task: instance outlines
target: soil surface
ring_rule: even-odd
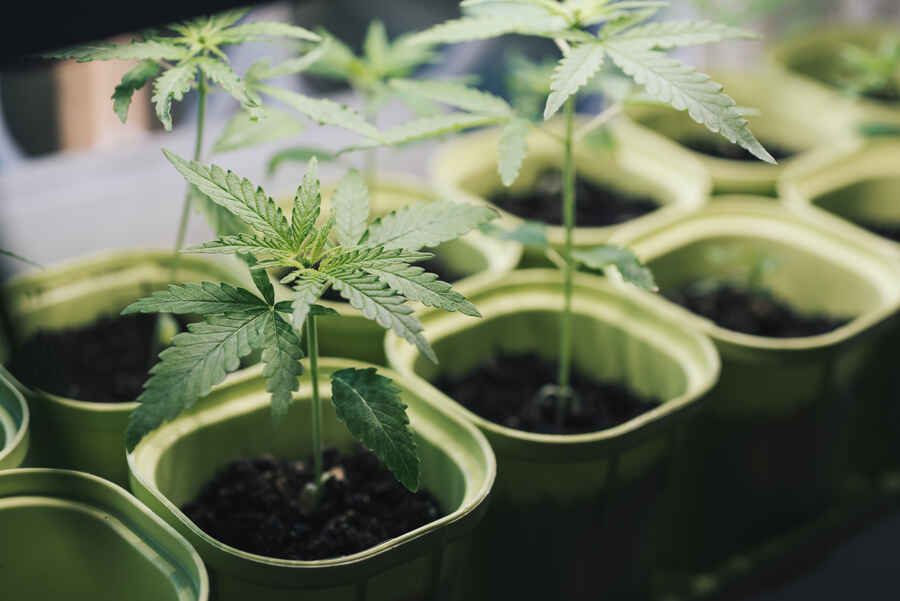
[[[900,225],[855,219],[851,221],[861,227],[877,235],[900,243]]]
[[[25,383],[60,396],[91,402],[133,402],[141,393],[150,367],[157,361],[156,356],[161,349],[153,346],[157,317],[154,313],[103,317],[88,326],[61,330],[41,331],[25,341],[13,354],[9,367],[10,371]]]
[[[413,494],[403,487],[372,453],[361,448],[351,455],[342,455],[333,449],[325,450],[324,469],[335,475],[326,480],[319,504],[311,510],[304,509],[301,499],[304,488],[313,478],[313,465],[311,457],[304,461],[281,460],[271,456],[235,461],[223,468],[202,490],[197,499],[181,508],[199,527],[218,540],[245,551],[271,557],[299,560],[316,560],[353,554],[405,533],[437,519],[443,515],[436,499],[425,489]]]
[[[661,205],[658,201],[648,196],[633,195],[609,186],[590,181],[581,177],[576,177],[576,210],[575,221],[577,226],[586,227],[598,227],[623,223],[657,210]],[[506,188],[489,197],[490,202],[516,216],[553,225],[563,225],[562,204],[562,176],[559,170],[545,170],[538,177],[533,187],[524,193],[512,194]]]
[[[571,403],[562,423],[557,423],[557,401],[554,397],[542,396],[539,392],[544,386],[557,381],[557,364],[532,353],[524,354],[500,354],[461,377],[441,377],[434,382],[435,386],[476,414],[500,425],[529,432],[553,434],[573,434],[597,431],[618,425],[658,406],[661,401],[641,397],[617,383],[596,381],[574,369],[571,376],[571,385],[576,394],[577,403]]]
[[[695,283],[673,290],[663,291],[664,295],[672,301],[687,308],[693,312],[708,318],[723,328],[752,335],[779,338],[804,337],[827,333],[849,322],[847,318],[818,314],[807,314],[799,312],[766,290],[756,290],[730,283],[723,283],[715,286],[699,285]]]
[[[743,148],[724,139],[701,136],[679,140],[680,144],[694,151],[717,158],[739,161],[760,162],[757,158]],[[762,140],[761,142],[766,150],[778,161],[784,160],[792,157],[797,153],[793,150],[788,149],[777,144]]]

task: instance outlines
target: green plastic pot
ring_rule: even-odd
[[[311,454],[309,374],[305,374],[286,419],[274,425],[260,365],[234,374],[196,406],[144,438],[128,458],[133,493],[193,543],[209,569],[218,601],[275,600],[341,600],[362,601],[465,598],[458,584],[470,551],[470,531],[480,519],[495,477],[495,460],[486,439],[474,428],[446,409],[447,402],[425,382],[380,368],[379,373],[393,379],[406,403],[422,463],[422,484],[436,496],[447,515],[420,528],[356,554],[318,561],[299,561],[269,558],[235,549],[205,534],[178,507],[194,498],[216,471],[233,460],[268,453],[279,457],[302,458]],[[323,405],[325,444],[345,450],[352,448],[353,438],[336,418],[330,403]],[[327,358],[320,361],[320,390],[324,398],[330,398],[330,373],[341,368],[370,366],[360,362]]]
[[[657,228],[680,215],[687,213],[703,205],[711,188],[710,178],[701,164],[688,154],[675,148],[660,153],[657,136],[624,120],[618,120],[610,127],[615,142],[611,150],[604,150],[584,144],[577,145],[575,156],[576,168],[579,176],[631,193],[649,195],[661,203],[661,208],[643,216],[618,225],[601,227],[576,227],[573,240],[576,247],[585,248],[605,243],[614,233],[621,232],[635,234]],[[431,175],[437,189],[450,196],[469,202],[488,202],[488,197],[504,188],[497,172],[497,147],[501,133],[493,128],[462,136],[442,147],[430,164]],[[528,137],[528,155],[511,190],[526,190],[533,185],[539,173],[549,167],[562,166],[563,146],[545,134],[534,132]],[[547,230],[548,242],[559,251],[565,238],[564,227],[551,225]],[[526,249],[524,260],[526,266],[546,266],[548,262],[541,251]],[[509,229],[515,228],[523,222],[521,218],[501,210],[501,218],[493,223]]]
[[[451,268],[465,276],[452,284],[455,289],[467,296],[502,275],[516,268],[522,255],[522,247],[518,243],[500,240],[474,231],[462,237],[440,245],[434,252]],[[384,328],[364,317],[347,303],[323,300],[319,303],[338,312],[339,317],[322,317],[318,320],[320,352],[325,355],[356,359],[382,365],[386,364],[383,347]],[[388,175],[379,180],[371,195],[371,215],[380,216],[412,203],[438,198],[422,180],[400,175]],[[288,287],[280,284],[275,279],[279,301],[292,298],[293,291]],[[330,193],[328,189],[325,195],[326,204]]]
[[[739,104],[759,110],[759,115],[747,115],[751,129],[764,146],[772,144],[796,154],[773,165],[757,160],[730,160],[709,155],[684,146],[682,142],[694,140],[728,144],[721,136],[696,123],[686,112],[661,106],[636,105],[628,109],[628,116],[638,124],[661,135],[658,151],[662,157],[674,147],[689,153],[704,166],[711,176],[714,194],[747,193],[775,196],[776,183],[784,169],[812,150],[827,143],[839,134],[828,129],[833,126],[832,121],[810,112],[805,106],[792,102],[793,96],[779,94],[778,78],[761,73],[723,72],[711,74]]]
[[[669,463],[679,434],[718,376],[719,360],[711,341],[673,321],[664,302],[638,290],[618,290],[597,276],[576,273],[573,303],[573,361],[579,370],[603,380],[623,381],[633,391],[664,400],[657,408],[613,428],[579,435],[543,435],[507,428],[484,419],[446,398],[456,412],[485,433],[497,456],[498,476],[491,507],[476,535],[478,577],[483,598],[536,598],[578,600],[645,594],[650,581],[663,490],[667,487]],[[560,271],[538,269],[517,271],[502,278],[473,297],[484,317],[476,320],[434,310],[421,316],[427,335],[442,363],[434,366],[416,350],[390,333],[385,342],[389,361],[399,372],[430,378],[464,373],[500,352],[535,352],[552,359],[558,354],[558,332],[563,299]]]
[[[780,267],[765,278],[766,287],[798,309],[852,318],[850,322],[826,334],[800,338],[767,338],[730,331],[671,302],[681,323],[712,338],[722,358],[722,374],[695,429],[686,442],[685,460],[679,464],[673,539],[679,542],[668,559],[685,567],[705,567],[796,525],[822,510],[845,477],[854,380],[865,367],[868,354],[900,304],[900,265],[886,258],[868,238],[830,227],[829,223],[810,219],[762,198],[729,197],[649,235],[614,240],[632,249],[653,271],[662,291],[704,278],[744,277],[762,257],[774,259]]]
[[[38,331],[68,328],[90,323],[101,316],[118,314],[124,307],[138,299],[165,288],[170,281],[170,268],[173,255],[170,251],[134,250],[103,253],[35,271],[9,281],[3,288],[12,320],[18,327],[20,336],[26,337]],[[29,401],[32,417],[31,466],[74,469],[98,475],[123,485],[128,483],[124,449],[124,432],[130,412],[138,406],[132,399],[117,403],[89,402],[62,397],[16,383]],[[182,255],[179,262],[178,281],[240,281],[238,266],[230,261],[218,261]]]
[[[93,475],[75,471],[31,468],[0,471],[0,527],[5,544],[0,545],[0,568],[4,598],[13,599],[84,601],[123,599],[130,601],[206,601],[209,597],[209,584],[206,571],[200,558],[184,538],[120,487]]]
[[[769,55],[769,61],[777,74],[784,78],[782,85],[786,94],[790,95],[790,103],[805,107],[810,116],[841,125],[849,131],[865,121],[900,125],[900,104],[849,95],[837,87],[841,77],[840,55],[848,44],[873,49],[889,36],[896,36],[900,28],[900,23],[871,25],[842,25],[816,28],[801,35],[796,35],[773,47]]]
[[[11,382],[6,382],[5,373],[0,367],[0,470],[4,470],[18,467],[23,464],[29,448],[29,436],[30,418],[28,406],[23,395]]]

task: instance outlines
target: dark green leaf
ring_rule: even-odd
[[[143,87],[149,80],[153,78],[159,73],[160,67],[155,61],[149,60],[144,60],[134,67],[125,73],[119,85],[117,85],[112,96],[114,103],[114,111],[123,123],[126,122],[128,110],[130,106],[133,94],[137,90]]]

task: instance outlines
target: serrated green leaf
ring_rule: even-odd
[[[495,15],[464,17],[439,24],[409,37],[409,43],[420,44],[428,44],[455,43],[472,40],[492,38],[508,34],[534,35],[548,37],[578,38],[593,37],[584,32],[569,30],[569,25],[564,18],[554,15],[530,15],[518,17],[510,15]]]
[[[449,283],[439,280],[436,274],[426,272],[422,267],[401,263],[364,267],[363,271],[377,276],[391,288],[410,300],[420,302],[426,306],[437,307],[447,311],[458,311],[468,316],[477,317],[481,316],[476,307],[461,294],[453,289]]]
[[[304,356],[299,335],[280,315],[274,312],[269,312],[263,328],[263,350],[261,358],[264,365],[263,376],[267,378],[266,391],[271,393],[272,416],[277,421],[284,418],[293,399],[293,393],[299,389],[298,377],[303,373],[300,359]]]
[[[736,143],[761,160],[774,164],[775,161],[750,132],[747,122],[736,108],[733,100],[722,91],[722,87],[708,76],[683,63],[660,52],[626,42],[607,41],[604,45],[612,60],[627,74],[634,78],[636,82],[644,86],[651,97],[671,105],[678,110],[686,110],[693,119],[715,133],[719,133],[730,141]]]
[[[249,229],[238,217],[234,215],[224,207],[217,204],[204,194],[195,186],[191,185],[189,192],[191,206],[198,212],[205,217],[207,222],[214,233],[218,236],[226,236],[245,232]]]
[[[634,253],[628,249],[612,245],[603,245],[584,250],[577,250],[572,253],[573,258],[581,262],[590,269],[603,270],[610,266],[615,266],[625,281],[645,290],[652,291],[658,290],[654,277],[650,269],[643,265]]]
[[[482,224],[479,229],[484,233],[493,237],[503,240],[508,240],[518,242],[524,245],[537,248],[547,248],[548,244],[546,232],[546,225],[540,222],[532,221],[526,221],[514,229],[510,230],[506,230],[491,223]]]
[[[250,292],[242,288],[237,288],[225,283],[202,282],[200,283],[169,284],[167,290],[153,292],[152,296],[140,299],[122,310],[121,315],[136,313],[163,313],[207,315],[240,312],[250,312],[266,309],[266,303]]]
[[[306,163],[313,158],[323,162],[329,162],[335,160],[334,154],[329,151],[318,148],[310,147],[295,147],[282,150],[273,155],[269,160],[267,164],[267,172],[269,175],[274,174],[277,169],[282,163],[289,162],[299,162]]]
[[[323,274],[337,291],[356,309],[366,318],[374,321],[383,327],[390,329],[417,347],[429,359],[437,364],[437,358],[427,341],[422,334],[423,328],[420,322],[413,314],[413,309],[406,303],[406,299],[392,291],[387,285],[376,276],[349,269],[338,269]]]
[[[329,317],[339,317],[341,313],[331,308],[316,304],[314,304],[309,306],[309,315],[318,317],[322,316]]]
[[[527,153],[527,139],[531,124],[525,119],[513,119],[504,126],[500,137],[498,151],[498,170],[503,184],[508,187],[517,179],[521,166]]]
[[[155,105],[157,116],[167,131],[172,130],[171,109],[172,101],[180,101],[193,85],[197,67],[194,61],[190,61],[167,70],[154,81],[154,93],[151,99]]]
[[[294,299],[292,302],[292,323],[293,327],[299,330],[303,327],[307,316],[312,306],[321,296],[329,284],[323,278],[313,277],[308,277],[301,280],[294,285]]]
[[[231,27],[215,35],[218,44],[236,44],[251,41],[261,41],[273,38],[283,38],[303,40],[313,42],[318,42],[322,39],[319,35],[301,27],[282,22],[272,22],[258,21]]]
[[[151,79],[158,75],[160,67],[157,63],[151,60],[144,60],[132,68],[123,75],[121,83],[117,85],[112,96],[114,112],[124,124],[126,121],[128,112],[134,92],[140,89]]]
[[[186,248],[181,252],[201,254],[225,254],[246,253],[255,254],[275,254],[281,256],[290,256],[290,252],[283,249],[281,244],[250,234],[242,234],[228,235],[212,241],[205,242],[199,245]]]
[[[602,45],[594,43],[576,46],[564,57],[560,61],[552,76],[550,86],[551,92],[548,97],[544,112],[544,120],[549,119],[558,111],[569,97],[573,95],[593,77],[602,65],[606,53]]]
[[[380,72],[384,67],[389,47],[390,46],[384,25],[381,21],[376,19],[370,22],[366,35],[363,42],[363,50],[367,60],[371,66],[376,72]]]
[[[266,109],[264,118],[254,120],[247,112],[238,112],[228,122],[213,147],[213,153],[225,152],[266,143],[289,137],[295,136],[304,129],[304,124],[288,113],[274,109]]]
[[[512,109],[506,101],[499,97],[452,81],[392,79],[388,84],[394,89],[403,94],[412,94],[471,112],[501,117],[507,117],[511,115]]]
[[[362,246],[383,246],[388,249],[398,248],[414,251],[424,247],[433,247],[462,235],[481,224],[497,217],[497,212],[491,207],[443,201],[422,201],[414,204],[405,206],[375,221],[369,228],[368,235],[363,241]]]
[[[369,192],[361,175],[355,170],[350,170],[340,181],[331,199],[336,222],[335,228],[339,243],[343,246],[354,246],[359,242],[366,230],[369,218],[370,204]]]
[[[742,29],[723,24],[715,23],[708,21],[659,21],[645,24],[628,30],[616,36],[615,41],[624,41],[646,49],[658,48],[662,49],[698,45],[738,39],[755,39],[759,37],[755,34]]]
[[[337,418],[347,426],[353,436],[359,440],[381,460],[407,489],[414,492],[419,488],[420,468],[415,443],[406,413],[406,407],[399,396],[400,390],[391,380],[377,374],[375,368],[356,369],[346,368],[334,372],[331,377],[332,387],[332,398]]]
[[[135,41],[128,44],[100,43],[94,43],[70,47],[42,54],[45,58],[68,59],[76,59],[80,62],[86,62],[98,60],[181,60],[190,56],[190,51],[186,48],[171,42],[159,40],[148,40],[146,41]]]
[[[275,296],[274,287],[267,272],[261,269],[257,270],[251,268],[258,262],[253,255],[248,255],[247,258],[248,265],[251,267],[250,274],[255,286],[269,306],[274,306],[275,302]]]
[[[319,214],[321,203],[320,183],[318,178],[316,157],[311,157],[309,161],[300,186],[295,195],[292,212],[291,230],[295,246],[299,249],[312,229]]]
[[[131,452],[145,435],[162,424],[173,419],[184,410],[191,407],[200,397],[204,396],[230,372],[239,369],[241,359],[261,346],[265,324],[272,312],[264,306],[254,310],[206,317],[204,322],[188,324],[189,331],[175,336],[170,347],[160,353],[160,361],[150,371],[151,376],[144,385],[144,390],[137,400],[141,404],[131,413],[126,433],[126,447]]]
[[[295,92],[266,85],[261,85],[258,89],[263,93],[287,104],[309,118],[321,124],[338,126],[373,140],[378,140],[380,136],[378,130],[364,119],[359,113],[345,106],[326,99],[314,99]]]
[[[413,119],[403,124],[390,129],[382,133],[380,144],[395,146],[409,143],[475,127],[478,127],[495,123],[505,118],[496,116],[467,114],[455,112]],[[379,145],[376,141],[370,145]]]
[[[250,111],[251,118],[258,118],[259,114],[255,110],[261,106],[260,100],[250,89],[242,79],[231,70],[230,66],[219,60],[207,57],[201,57],[194,60],[209,79],[238,101],[244,109]]]
[[[261,188],[255,187],[247,178],[242,178],[230,171],[226,172],[216,165],[207,167],[196,161],[188,161],[163,148],[163,153],[189,183],[194,185],[214,202],[224,207],[265,237],[283,244],[288,249],[292,243],[291,232],[286,219],[277,205]]]
[[[358,247],[342,248],[336,253],[324,258],[319,268],[325,271],[339,268],[356,270],[368,267],[379,267],[401,263],[408,264],[427,260],[435,256],[431,253],[406,250],[401,248],[387,249],[382,246],[368,247]]]
[[[417,67],[435,60],[438,55],[431,46],[410,43],[410,35],[397,36],[389,48],[382,71],[383,77],[405,77],[414,71]]]

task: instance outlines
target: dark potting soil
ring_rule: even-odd
[[[612,187],[590,181],[584,178],[576,177],[576,212],[575,219],[578,226],[592,227],[605,226],[626,222],[656,210],[661,206],[658,201],[648,196],[632,195]],[[538,177],[533,187],[526,192],[514,194],[505,189],[501,190],[490,197],[490,202],[516,216],[553,225],[563,225],[562,204],[562,176],[560,170],[544,170]]]
[[[132,402],[141,394],[149,369],[156,361],[156,355],[160,349],[153,347],[152,341],[156,331],[157,316],[153,314],[132,314],[126,315],[105,316],[86,326],[61,330],[41,331],[26,340],[14,351],[9,367],[10,371],[25,383],[60,396],[91,402]]]
[[[353,554],[405,533],[437,519],[443,515],[436,499],[426,489],[413,493],[405,489],[372,453],[360,448],[354,454],[342,455],[333,449],[325,450],[322,467],[336,475],[326,480],[318,505],[311,510],[304,509],[301,499],[304,488],[313,478],[312,458],[302,461],[281,460],[270,456],[234,461],[223,468],[203,488],[197,499],[181,508],[197,525],[214,538],[242,550],[270,557],[299,560],[315,560]]]
[[[795,310],[786,303],[765,290],[756,290],[730,283],[723,283],[713,286],[693,283],[673,290],[662,291],[664,295],[672,301],[687,308],[693,312],[708,318],[723,328],[748,334],[768,337],[783,338],[812,336],[827,333],[847,323],[850,319],[822,314],[805,314]]]
[[[741,147],[726,140],[703,136],[697,136],[678,140],[681,145],[700,153],[718,158],[738,161],[759,162],[759,159]],[[795,155],[795,151],[770,142],[761,141],[768,152],[778,161],[790,158]]]
[[[857,225],[879,236],[898,242],[900,242],[900,225],[883,223],[857,219],[851,220]]]
[[[541,396],[539,392],[544,386],[557,381],[557,364],[532,353],[522,354],[500,354],[460,377],[443,376],[433,382],[435,386],[476,414],[500,425],[530,432],[552,434],[575,434],[602,430],[627,421],[658,406],[661,401],[641,397],[618,383],[596,381],[574,369],[571,375],[571,385],[576,395],[577,402],[571,402],[562,424],[557,424],[557,402],[555,398]]]

